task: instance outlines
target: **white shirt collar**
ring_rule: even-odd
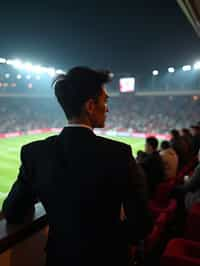
[[[68,124],[67,127],[78,127],[87,128],[93,131],[93,130],[90,126],[83,124],[77,124],[73,123],[75,124]]]

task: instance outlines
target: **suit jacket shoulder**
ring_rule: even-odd
[[[40,154],[43,152],[48,152],[49,148],[50,150],[51,145],[53,146],[55,143],[57,139],[57,136],[55,135],[53,136],[51,136],[43,140],[34,141],[24,145],[21,150],[22,150],[22,154],[27,152],[33,154]]]
[[[102,148],[103,150],[103,148],[108,149],[108,147],[110,151],[117,151],[121,153],[128,153],[126,152],[130,153],[131,151],[131,146],[127,144],[117,141],[111,139],[105,138],[101,136],[96,136],[97,141]]]

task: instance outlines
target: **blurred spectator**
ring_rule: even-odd
[[[200,126],[196,125],[192,126],[191,127],[191,132],[193,137],[192,142],[193,140],[193,149],[194,155],[198,155],[197,154],[200,148]]]
[[[147,155],[147,153],[143,151],[139,150],[137,153],[136,161],[139,163],[142,163],[146,157]]]
[[[170,144],[173,149],[174,149],[178,156],[179,163],[179,167],[177,168],[181,169],[187,162],[188,158],[187,149],[187,145],[183,139],[180,135],[178,130],[174,129],[173,128],[170,132],[171,137]]]
[[[164,166],[160,155],[157,149],[158,147],[158,140],[154,137],[148,137],[147,139],[146,137],[145,150],[146,154],[147,154],[140,164],[142,167],[147,177],[147,181],[149,193],[149,195],[151,198],[155,191],[157,185],[165,179]]]
[[[190,160],[192,158],[193,152],[193,138],[191,133],[189,129],[185,128],[184,128],[182,129],[181,129],[180,133],[182,137],[182,138],[185,142],[187,146],[188,159]]]
[[[176,177],[178,166],[178,157],[174,149],[171,147],[169,142],[167,141],[162,141],[160,146],[161,148],[160,155],[164,164],[165,175],[167,179],[177,178]]]
[[[181,199],[185,201],[185,205],[186,209],[190,209],[195,202],[200,202],[200,151],[199,149],[198,157],[199,163],[196,167],[193,174],[189,179],[190,180],[186,181],[184,185],[177,186],[172,193],[173,193],[173,195],[178,197],[179,201]]]

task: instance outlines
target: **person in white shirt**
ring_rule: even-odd
[[[178,157],[174,149],[171,147],[169,142],[165,140],[166,141],[162,141],[160,147],[160,155],[163,161],[164,165],[165,174],[167,179],[171,179],[176,178],[178,166]]]

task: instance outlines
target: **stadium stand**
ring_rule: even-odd
[[[157,97],[127,95],[123,95],[119,97],[111,97],[109,104],[110,112],[106,124],[107,128],[132,128],[135,132],[152,133],[168,133],[170,129],[174,128],[181,129],[190,127],[191,123],[196,123],[199,119],[200,107],[199,100],[194,101],[191,96],[178,96],[173,98],[173,99],[167,96]],[[41,128],[62,127],[65,125],[65,118],[54,98],[20,97],[0,97],[0,133],[18,131],[24,131]],[[184,112],[179,111],[184,109]]]

